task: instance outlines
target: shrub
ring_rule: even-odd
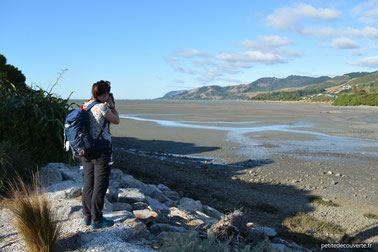
[[[26,245],[29,251],[37,252],[48,252],[53,250],[55,244],[59,237],[61,228],[57,221],[57,219],[50,204],[45,195],[41,195],[39,185],[36,177],[33,177],[32,187],[27,187],[19,176],[18,180],[11,185],[11,188],[13,196],[13,202],[10,209],[15,216],[15,226]]]
[[[2,72],[2,78],[0,78],[0,116],[0,141],[7,139],[16,144],[22,144],[30,153],[39,164],[50,162],[68,162],[70,159],[70,154],[64,151],[63,147],[64,141],[63,137],[64,121],[70,110],[69,98],[65,99],[60,98],[40,88],[35,90],[23,84],[13,84],[8,77],[10,72]],[[13,72],[20,74],[15,76],[11,75],[14,80],[22,81],[22,72],[18,73],[16,68]],[[8,68],[0,67],[0,71],[7,71]]]
[[[28,178],[31,172],[36,166],[30,154],[26,151],[24,147],[18,144],[13,144],[8,141],[0,142],[0,192],[4,192],[7,187],[8,183],[14,178],[16,174],[20,174],[24,180],[29,182]]]

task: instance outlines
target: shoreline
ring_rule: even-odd
[[[369,212],[376,213],[378,206],[373,206],[367,202],[359,202],[347,200],[324,193],[300,187],[301,181],[283,183],[265,178],[260,174],[261,168],[269,162],[255,161],[249,163],[250,168],[247,173],[240,174],[247,167],[222,165],[212,163],[204,159],[194,159],[184,156],[171,156],[167,154],[146,153],[138,150],[129,151],[118,148],[115,154],[119,162],[114,166],[136,177],[146,183],[163,183],[184,195],[205,203],[213,207],[226,212],[242,207],[248,212],[250,220],[260,224],[275,227],[280,234],[288,232],[282,224],[293,212],[302,212],[317,219],[339,225],[346,230],[347,234],[354,235],[366,227],[377,222],[362,215]],[[313,196],[337,204],[339,207],[325,206],[310,202]],[[378,236],[367,237],[369,242],[378,242]],[[243,175],[248,174],[248,179]],[[121,146],[122,142],[116,145]]]

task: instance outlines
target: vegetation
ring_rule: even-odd
[[[64,151],[63,146],[64,138],[63,140],[64,121],[70,110],[70,106],[67,99],[58,98],[51,93],[40,88],[34,89],[25,84],[26,77],[16,67],[6,64],[6,58],[0,54],[0,141],[2,147],[0,154],[0,185],[4,185],[4,179],[9,178],[13,176],[12,170],[17,171],[24,175],[25,169],[31,169],[33,163],[40,165],[49,162],[68,162],[70,159],[70,154]],[[25,168],[20,168],[23,164]],[[34,164],[33,168],[38,167]],[[54,85],[56,85],[60,76]]]
[[[367,218],[372,219],[378,220],[378,215],[371,213],[365,213],[363,216]]]
[[[291,232],[301,233],[323,240],[329,240],[326,235],[329,234],[336,235],[341,237],[346,233],[343,229],[337,225],[327,222],[318,220],[302,212],[299,212],[287,218],[283,222],[283,226],[287,227]]]
[[[378,106],[378,92],[367,93],[365,90],[354,90],[356,91],[352,94],[342,94],[334,101],[333,105],[340,106],[354,106],[363,105]]]
[[[213,233],[209,231],[208,238],[204,239],[199,237],[198,233],[194,231],[186,232],[185,233],[175,232],[166,233],[162,236],[160,241],[162,245],[161,250],[165,252],[227,252],[231,251],[240,252],[247,252],[252,251],[256,252],[271,251],[282,251],[277,248],[272,246],[270,242],[266,239],[262,241],[256,245],[252,247],[248,245],[243,248],[236,248],[230,246],[229,241],[221,242],[217,241],[217,236]],[[287,249],[288,252],[294,250]]]
[[[328,206],[337,207],[341,206],[340,205],[336,203],[328,201],[326,201],[316,196],[311,196],[313,197],[309,197],[309,202],[312,203]]]
[[[249,99],[254,100],[263,100],[282,101],[297,101],[302,100],[307,96],[315,95],[321,93],[322,93],[326,90],[324,89],[305,89],[303,90],[287,91],[271,92],[258,95]]]
[[[19,176],[17,182],[13,183],[11,187],[13,198],[13,202],[11,205],[10,210],[15,214],[15,226],[25,243],[25,244],[29,251],[36,252],[48,252],[53,251],[54,246],[59,237],[61,228],[57,221],[56,217],[50,204],[45,195],[40,195],[40,191],[39,184],[36,177],[33,177],[32,187],[27,187]]]
[[[36,166],[31,156],[24,147],[18,144],[13,144],[8,141],[2,141],[0,144],[0,192],[5,192],[9,181],[16,177],[17,173],[21,175],[23,180],[29,182],[30,175],[30,171]]]

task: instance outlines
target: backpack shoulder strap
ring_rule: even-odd
[[[91,103],[85,108],[85,111],[90,111],[93,106],[97,104],[99,104],[99,102],[95,101]]]

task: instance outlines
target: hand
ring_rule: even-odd
[[[113,93],[110,93],[108,98],[107,101],[103,102],[111,108],[114,108],[115,106],[114,98],[112,94]]]

